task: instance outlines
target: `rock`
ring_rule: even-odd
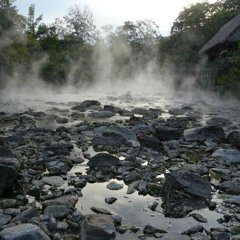
[[[170,110],[169,108],[169,112],[168,110],[169,114],[174,115],[184,115],[187,111],[187,109],[185,108],[171,108]]]
[[[90,215],[86,215],[81,225],[82,226],[81,233],[81,239],[90,240],[96,240],[103,239],[108,240],[115,239],[116,235],[115,228],[114,226],[112,217],[108,215],[99,214],[95,215],[94,214]]]
[[[4,209],[11,208],[16,208],[22,205],[23,203],[20,201],[16,199],[12,199],[8,198],[6,199],[0,199],[0,208]]]
[[[11,189],[16,179],[20,166],[20,164],[16,156],[11,150],[4,146],[3,146],[1,147],[0,148],[0,195],[2,195],[3,194],[5,190]]]
[[[11,222],[19,222],[17,221],[25,222],[25,221],[29,222],[31,219],[37,217],[35,218],[39,218],[40,216],[40,215],[36,208],[32,207],[30,207],[30,208],[24,211],[23,211],[14,218],[13,218]]]
[[[49,185],[57,187],[61,186],[64,182],[63,178],[59,176],[52,176],[48,177],[43,177],[42,180],[43,182]]]
[[[111,212],[103,208],[98,208],[94,206],[90,208],[92,209],[91,210],[96,213],[99,214],[113,215]]]
[[[97,106],[98,107],[102,104],[98,101],[94,100],[86,100],[82,102],[82,103],[71,108],[71,110],[77,110],[81,112],[85,112],[86,110]]]
[[[114,197],[107,197],[109,198],[105,198],[105,202],[109,204],[112,204],[118,199]]]
[[[154,150],[158,151],[162,151],[163,149],[163,145],[157,138],[149,136],[145,134],[140,134],[139,136],[138,134],[138,139],[141,145],[141,146],[154,149]]]
[[[128,128],[117,126],[111,126],[107,127],[105,126],[101,126],[103,127],[96,128],[94,129],[94,133],[95,135],[107,137],[112,135],[117,136],[118,136],[122,139],[124,139],[125,143],[126,143],[131,140],[132,140],[136,141],[137,139],[136,135],[130,130]]]
[[[196,220],[199,222],[207,223],[207,218],[205,218],[201,215],[197,213],[192,213],[191,216]]]
[[[92,112],[87,115],[88,117],[93,118],[109,118],[115,115],[113,112],[109,111],[94,111],[96,112]]]
[[[219,186],[219,190],[220,189],[227,193],[228,194],[240,194],[240,187],[235,184],[234,182],[230,181],[226,181],[222,182]]]
[[[239,148],[240,148],[240,130],[235,130],[228,134],[227,139],[227,141],[233,145],[234,147]]]
[[[89,160],[87,164],[91,167],[100,167],[107,166],[109,167],[119,165],[120,161],[118,158],[110,154],[104,153],[99,153],[97,154],[91,158]]]
[[[222,127],[214,126],[206,126],[202,127],[192,128],[184,130],[184,137],[186,141],[203,141],[207,140],[216,141],[220,141],[224,140],[225,136],[224,131]]]
[[[189,235],[194,234],[198,232],[202,232],[204,228],[202,225],[195,225],[197,226],[193,226],[189,228],[188,229],[183,231],[183,232],[180,233],[184,235]]]
[[[126,182],[128,184],[141,179],[142,178],[141,174],[140,174],[135,171],[133,172],[132,172],[125,176],[124,176],[123,180],[124,178],[124,182]]]
[[[159,239],[164,240],[191,240],[191,238],[189,236],[180,234],[181,233],[172,232],[170,232],[164,235],[164,236]]]
[[[56,155],[69,155],[71,150],[73,149],[73,145],[71,144],[61,143],[57,143],[59,144],[53,144],[49,146],[48,145],[45,149],[45,151],[50,151],[54,153]]]
[[[211,233],[212,239],[215,240],[230,240],[230,235],[229,234],[225,232],[220,232],[214,231],[212,232]]]
[[[181,190],[183,190],[186,192],[196,196],[208,199],[212,199],[211,190],[211,184],[205,179],[198,174],[193,173],[187,170],[179,170],[169,173],[165,173],[166,180],[167,184],[173,188]]]
[[[220,158],[220,159],[224,160],[226,164],[235,164],[240,163],[240,151],[233,149],[217,149],[212,155],[212,157]]]
[[[11,227],[5,229],[0,232],[0,236],[2,240],[23,240],[28,239],[41,240],[50,240],[50,237],[38,226],[33,224],[27,223],[29,224],[21,224]]]
[[[109,105],[104,105],[104,111],[109,111],[115,113],[119,113],[121,110],[121,108],[115,106]]]
[[[150,225],[146,225],[143,230],[144,235],[145,234],[149,234],[152,235],[156,233],[168,233],[164,230],[162,230],[154,227]]]
[[[68,123],[68,119],[66,118],[59,118],[55,120],[57,121],[56,122],[59,124],[64,124]]]
[[[51,215],[55,217],[56,218],[64,218],[69,214],[69,210],[63,205],[60,205],[56,206],[50,206],[45,209],[44,212],[45,215]]]
[[[161,127],[157,127],[153,128],[155,129],[155,136],[160,140],[164,141],[168,141],[176,139],[179,139],[180,138],[182,134],[180,130],[177,128],[175,128],[162,126]]]
[[[111,190],[118,190],[124,187],[123,186],[123,185],[118,183],[114,181],[112,181],[108,184],[107,185],[106,187]]]
[[[0,227],[3,225],[7,224],[11,219],[12,217],[9,215],[0,213]]]
[[[155,211],[158,205],[158,202],[156,201],[151,202],[148,206],[148,208],[149,208],[153,211]]]
[[[63,205],[68,208],[70,208],[74,207],[78,200],[78,197],[71,195],[67,195],[54,199],[50,200],[46,200],[43,202],[42,203],[43,207],[45,208],[49,206]]]
[[[230,120],[222,117],[213,117],[207,120],[207,124],[216,126],[223,127],[232,126],[233,124]]]

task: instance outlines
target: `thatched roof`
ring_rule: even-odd
[[[240,14],[239,14],[233,18],[222,27],[220,29],[207,43],[203,46],[199,52],[199,54],[203,54],[204,53],[213,47],[217,45],[229,41],[233,40],[231,39],[237,29],[240,29]]]

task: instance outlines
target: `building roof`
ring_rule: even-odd
[[[240,28],[240,14],[237,15],[224,25],[220,29],[207,43],[203,46],[199,52],[199,54],[203,54],[204,53],[213,47],[219,44],[223,43],[227,41],[231,41],[231,39],[237,29]]]

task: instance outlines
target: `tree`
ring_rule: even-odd
[[[94,23],[94,19],[92,14],[89,9],[85,6],[82,10],[79,6],[75,5],[75,6],[70,8],[68,14],[62,19],[64,19],[65,29],[65,36],[70,36],[80,43],[95,43],[98,36],[98,32],[96,31],[96,27]]]
[[[37,39],[37,35],[38,27],[40,23],[42,20],[42,14],[36,18],[35,17],[35,5],[33,4],[32,3],[29,7],[28,13],[28,17],[22,17],[23,25],[27,34],[36,39]]]

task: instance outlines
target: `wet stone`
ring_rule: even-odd
[[[85,219],[83,220],[81,232],[81,239],[89,239],[96,240],[100,238],[105,239],[115,239],[116,235],[116,231],[114,226],[112,217],[108,215],[99,214],[95,215],[91,214],[93,215],[86,215]]]
[[[9,215],[0,213],[0,226],[7,224],[11,219],[12,217]]]
[[[110,181],[112,182],[108,183],[106,187],[111,190],[118,190],[123,188],[123,185],[118,183],[114,181]]]
[[[49,185],[58,187],[62,185],[64,182],[63,178],[59,176],[53,176],[49,177],[43,177],[42,181],[47,184]]]
[[[69,214],[69,210],[63,205],[60,205],[56,206],[51,206],[47,207],[44,211],[44,214],[48,215],[52,215],[53,216],[56,218],[63,218],[67,216]]]
[[[112,204],[118,199],[114,197],[107,197],[109,198],[105,198],[105,202],[109,204]]]
[[[1,239],[8,240],[30,239],[49,240],[50,240],[50,238],[39,226],[32,224],[18,224],[20,225],[15,225],[17,226],[7,228],[0,232],[0,235]]]

